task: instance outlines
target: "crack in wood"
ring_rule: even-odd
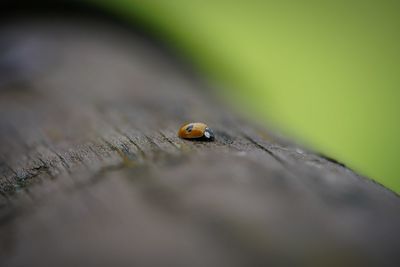
[[[259,143],[249,136],[245,134],[243,134],[244,137],[257,147],[266,152],[276,160],[276,161],[285,166],[287,163],[273,152],[269,149]]]
[[[163,137],[164,141],[165,140],[178,150],[180,150],[180,148],[173,142],[168,138],[167,137],[165,134],[160,131],[157,132]]]

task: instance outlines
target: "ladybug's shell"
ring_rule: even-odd
[[[207,127],[208,127],[206,124],[202,123],[191,123],[184,125],[179,129],[178,136],[182,138],[189,139],[195,138],[199,138],[203,137],[204,134]]]

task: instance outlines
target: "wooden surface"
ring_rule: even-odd
[[[265,266],[269,265],[342,266],[400,266],[400,199],[396,194],[334,161],[320,156],[275,137],[270,132],[242,119],[214,96],[208,87],[155,45],[124,29],[97,20],[52,20],[17,21],[2,27],[0,34],[0,220],[0,266]],[[176,132],[184,122],[204,121],[215,131],[216,139],[213,143],[187,141],[177,138]]]

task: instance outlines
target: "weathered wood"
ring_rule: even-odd
[[[0,266],[117,266],[217,266],[298,265],[338,266],[347,265],[400,266],[400,198],[393,192],[357,174],[340,164],[282,140],[238,116],[214,97],[208,87],[181,69],[178,63],[147,41],[115,26],[97,21],[29,20],[10,24],[1,30],[0,77]],[[180,125],[192,121],[205,121],[216,132],[216,141],[211,143],[186,141],[177,138],[176,133]]]

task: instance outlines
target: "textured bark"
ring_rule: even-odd
[[[336,162],[284,141],[262,128],[242,119],[217,99],[204,83],[193,77],[161,49],[144,39],[116,26],[98,21],[27,20],[11,23],[1,29],[0,77],[0,266],[88,266],[92,265],[161,266],[226,266],[287,265],[355,265],[400,266],[400,199],[396,194]],[[176,133],[181,124],[192,121],[206,122],[216,133],[216,142],[191,142],[177,138]]]

